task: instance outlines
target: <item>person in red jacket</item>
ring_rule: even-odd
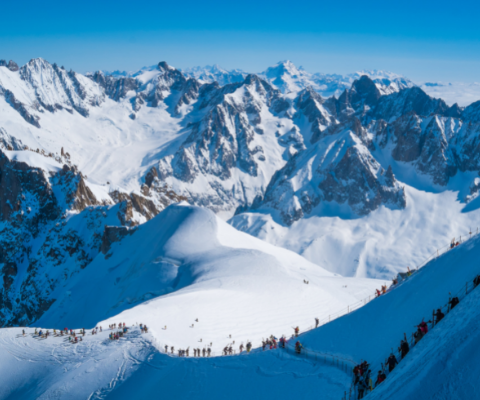
[[[375,383],[375,387],[379,385],[381,383],[386,379],[386,375],[382,371],[378,371],[377,379]]]

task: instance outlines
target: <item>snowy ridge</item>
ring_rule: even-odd
[[[122,319],[129,325],[144,322],[162,350],[165,345],[183,348],[196,345],[202,348],[213,343],[211,350],[218,352],[234,339],[236,348],[249,339],[256,348],[260,345],[261,338],[269,336],[274,331],[277,336],[290,334],[292,324],[299,325],[302,331],[311,325],[315,316],[322,318],[332,309],[344,308],[349,304],[372,293],[384,281],[351,279],[336,276],[310,263],[294,253],[277,248],[237,231],[207,210],[183,205],[173,205],[123,238],[119,243],[113,243],[106,255],[100,254],[77,276],[52,294],[57,300],[39,320],[39,326],[78,325],[89,327],[97,325],[107,326]],[[272,308],[263,321],[252,326],[252,311],[259,303]],[[103,290],[111,280],[117,282],[111,290]],[[301,316],[295,310],[304,308],[309,307]],[[98,294],[93,297],[85,296],[85,292]],[[217,315],[224,315],[219,321]]]

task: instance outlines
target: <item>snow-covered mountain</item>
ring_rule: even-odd
[[[275,254],[277,250],[233,230],[209,212],[193,207],[173,206],[123,240],[147,239],[148,243],[141,243],[138,251],[145,250],[153,240],[148,234],[163,217],[171,222],[158,247],[141,255],[144,260],[158,252],[173,252],[174,258],[169,260],[164,253],[156,262],[173,266],[178,256],[192,258],[178,283],[192,283],[198,288],[188,291],[188,285],[165,297],[163,307],[156,307],[155,301],[142,302],[143,312],[121,314],[97,324],[102,327],[94,336],[89,325],[85,336],[74,325],[79,343],[70,343],[68,336],[50,333],[48,338],[38,336],[38,331],[47,326],[4,329],[0,330],[0,371],[5,382],[0,388],[0,398],[58,398],[127,399],[137,396],[148,398],[158,394],[183,399],[223,399],[228,391],[235,400],[250,397],[274,398],[307,397],[321,390],[322,398],[335,400],[351,392],[356,397],[358,388],[352,386],[352,366],[366,360],[370,365],[375,390],[367,395],[374,399],[403,399],[420,397],[446,399],[475,397],[479,390],[477,352],[479,333],[479,289],[473,287],[473,278],[479,274],[478,260],[480,248],[478,236],[434,259],[418,272],[367,304],[332,321],[288,341],[286,349],[255,349],[251,352],[221,357],[214,351],[210,357],[193,357],[193,348],[208,348],[211,334],[237,349],[242,342],[236,338],[256,332],[265,319],[276,319],[280,325],[291,316],[298,318],[311,312],[312,307],[284,306],[269,301],[283,297],[298,302],[298,292],[280,292],[283,285],[289,283],[269,273],[270,261],[281,262],[280,272],[296,274],[304,268],[319,271],[318,284],[329,277],[317,267],[309,268],[301,258],[286,251]],[[64,300],[65,312],[71,320],[77,315],[85,321],[90,313],[99,313],[98,307],[116,293],[106,289],[105,284],[99,289],[88,292],[81,298],[73,289]],[[411,348],[391,373],[386,370],[387,378],[380,386],[375,385],[376,376],[390,354],[394,353],[405,336]],[[119,274],[119,290],[126,289],[133,295],[134,287],[127,288],[125,280],[132,280],[133,276],[124,272],[148,273],[150,279],[159,279],[149,273],[154,265],[147,265],[147,270],[131,269],[122,264],[108,269],[90,269],[90,274]],[[251,280],[245,293],[246,280],[238,275],[236,262],[244,257],[261,262],[257,266],[258,287]],[[217,264],[204,261],[218,259],[212,256],[212,249],[219,257],[233,241],[235,251],[228,259],[233,262],[221,274]],[[241,287],[231,293],[232,297],[257,293],[230,304],[235,307],[223,312],[224,304],[214,300],[219,296],[230,301],[229,291],[238,279]],[[428,322],[429,332],[416,344],[411,334],[422,320]],[[109,340],[107,335],[120,331],[107,325],[124,322],[129,329],[120,340]],[[153,313],[158,313],[158,326],[167,325],[157,331],[153,322],[147,323],[150,333],[141,333],[139,326]],[[206,253],[197,253],[199,244],[204,241],[198,230],[212,233]],[[188,357],[176,357],[178,347],[193,342]],[[432,311],[442,307],[446,316],[432,326]],[[300,355],[290,353],[297,339],[304,346]],[[452,309],[447,305],[452,295],[460,297],[460,303]],[[114,256],[126,251],[119,242],[112,249]],[[328,294],[338,299],[347,289],[343,287]],[[176,294],[176,307],[167,304],[168,298]],[[310,289],[320,290],[301,283],[307,296]],[[181,246],[186,232],[189,247]],[[269,302],[258,302],[260,292]],[[168,355],[164,353],[163,344],[169,342]],[[241,379],[249,381],[232,390]],[[198,224],[198,219],[208,219],[207,224]],[[81,310],[78,301],[88,306]],[[140,279],[144,285],[150,280]]]
[[[226,345],[237,348],[249,340],[257,348],[270,334],[291,336],[293,325],[304,331],[314,326],[314,318],[327,319],[346,308],[348,315],[302,337],[306,347],[356,360],[381,358],[396,343],[406,324],[412,326],[475,272],[479,240],[473,239],[436,260],[393,291],[351,314],[350,304],[363,305],[381,284],[432,255],[460,234],[471,236],[480,225],[480,102],[451,106],[401,77],[373,70],[343,79],[309,73],[287,61],[258,74],[231,73],[217,67],[185,73],[163,62],[135,73],[107,73],[99,71],[85,76],[37,58],[23,66],[0,60],[0,325],[28,326],[26,338],[17,328],[0,331],[0,372],[8,383],[0,387],[1,398],[70,398],[72,389],[82,398],[151,397],[163,383],[166,394],[181,393],[180,398],[225,397],[215,384],[235,381],[233,371],[244,370],[246,379],[264,383],[267,375],[279,385],[275,394],[281,398],[300,377],[320,387],[326,398],[341,398],[351,379],[348,373],[298,360],[287,355],[255,353],[225,361],[171,360],[158,352],[165,348],[211,348],[216,356]],[[32,332],[35,324],[49,329],[105,327],[124,321],[132,328],[122,340],[110,342],[105,331],[74,344],[61,337],[41,338]],[[202,389],[193,394],[171,382],[180,375]],[[407,362],[392,384],[395,388],[411,376]],[[253,397],[249,388],[236,391],[231,398]],[[421,355],[433,352],[429,337],[424,350],[416,350]],[[149,334],[140,334],[138,323],[148,324]],[[436,339],[448,352],[456,354],[441,337]],[[443,338],[459,331],[452,322]],[[305,389],[304,398],[320,392]],[[325,90],[338,94],[327,99]]]
[[[289,62],[280,63],[263,74],[250,74],[238,82],[221,85],[217,82],[204,83],[163,62],[132,74],[108,74],[97,72],[85,76],[60,68],[41,59],[36,59],[21,67],[3,61],[0,70],[0,126],[6,139],[45,153],[60,154],[62,148],[92,184],[103,185],[112,203],[130,199],[132,192],[156,198],[159,190],[187,200],[191,204],[207,207],[226,219],[236,216],[231,221],[236,227],[297,252],[332,271],[353,275],[386,277],[402,269],[404,265],[382,265],[387,247],[380,255],[361,238],[353,239],[359,246],[339,263],[321,240],[326,235],[318,230],[304,229],[299,237],[296,227],[322,220],[321,226],[330,226],[331,217],[341,217],[350,237],[358,237],[349,229],[359,229],[356,222],[382,214],[384,206],[394,215],[408,213],[410,199],[418,199],[414,191],[457,194],[447,198],[460,201],[459,205],[448,203],[449,210],[474,212],[458,214],[457,221],[463,221],[466,215],[475,225],[478,218],[475,208],[479,191],[477,144],[479,125],[477,102],[467,107],[449,106],[442,100],[433,98],[407,81],[391,90],[386,90],[399,76],[374,70],[358,77],[337,97],[324,98],[310,82],[313,76]],[[427,241],[410,261],[417,261],[428,253],[440,237],[432,218],[425,235],[419,223],[411,228]],[[456,222],[440,236],[456,235]],[[140,213],[151,218],[161,207]],[[341,235],[336,244],[345,247],[345,236]],[[133,221],[141,222],[143,217],[133,215]],[[224,73],[219,67],[209,70]],[[137,209],[149,209],[135,203]]]
[[[183,74],[188,77],[194,78],[202,83],[211,83],[216,82],[223,86],[227,84],[242,82],[248,74],[240,69],[226,70],[216,64],[212,66],[198,67],[194,67],[182,70]]]

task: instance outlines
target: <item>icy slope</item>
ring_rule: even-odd
[[[368,360],[372,365],[376,366],[388,357],[392,348],[397,349],[404,334],[408,336],[416,330],[416,326],[424,319],[428,322],[432,317],[432,311],[446,304],[449,299],[449,293],[455,293],[460,290],[480,272],[478,261],[480,254],[480,236],[477,236],[432,261],[421,269],[408,280],[392,291],[369,303],[360,309],[304,335],[301,340],[306,347],[350,357],[356,360]],[[451,326],[448,320],[458,318],[460,324],[464,317],[460,316],[461,310],[454,309],[435,329],[437,338],[446,337]],[[435,337],[429,337],[430,333],[420,342],[417,352],[428,343],[435,342]],[[404,362],[411,363],[413,352]],[[476,292],[473,296],[479,296]]]
[[[35,325],[53,327],[74,326],[87,328],[99,324],[105,326],[114,322],[124,321],[129,324],[146,323],[161,349],[165,344],[182,348],[197,346],[202,348],[213,342],[212,350],[216,352],[235,340],[235,348],[250,339],[255,347],[270,334],[291,336],[293,327],[299,325],[302,331],[314,325],[314,317],[322,318],[372,294],[384,281],[344,278],[330,273],[290,251],[275,247],[237,231],[207,210],[191,206],[173,205],[114,245],[106,256],[100,253],[83,272],[52,294],[57,300]]]

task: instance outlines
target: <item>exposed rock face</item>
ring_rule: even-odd
[[[371,155],[356,133],[351,129],[342,129],[338,128],[336,132],[325,136],[310,149],[297,155],[290,160],[285,167],[275,174],[266,191],[264,198],[258,197],[252,208],[257,209],[264,207],[278,210],[283,223],[289,225],[312,212],[314,208],[322,202],[334,202],[348,205],[356,215],[365,215],[383,205],[392,208],[404,208],[406,204],[406,197],[403,189],[396,181],[390,166],[386,172]]]
[[[100,250],[105,256],[109,252],[112,244],[119,241],[123,238],[134,233],[134,230],[128,228],[123,226],[106,226],[102,237],[102,241]]]
[[[343,112],[348,111],[349,109],[357,111],[366,109],[368,110],[376,105],[381,96],[380,92],[374,82],[368,76],[363,76],[358,80],[354,81],[351,88],[349,90],[345,90],[338,100],[338,111]]]
[[[162,184],[154,177],[149,183],[147,196],[136,193],[119,195],[120,204],[114,205],[98,201],[80,172],[68,162],[61,168],[48,171],[14,160],[16,153],[6,150],[0,152],[0,217],[2,221],[0,232],[0,326],[24,325],[34,322],[57,300],[53,295],[56,287],[85,269],[99,252],[108,253],[112,244],[126,234],[134,232],[122,226],[133,225],[151,218],[168,205],[182,199]],[[18,144],[3,129],[0,133],[8,148]],[[47,156],[35,151],[35,156],[26,159],[37,160],[43,166],[42,158]],[[131,206],[131,218],[123,208]],[[61,161],[62,157],[56,156],[56,162]]]
[[[6,130],[2,128],[0,128],[0,147],[7,150],[23,150],[25,146],[24,146],[22,142],[16,138],[8,134]]]
[[[311,126],[311,137],[310,142],[314,143],[319,140],[327,127],[337,122],[334,116],[336,115],[336,110],[333,106],[333,110],[330,104],[326,104],[323,98],[311,88],[307,88],[301,91],[295,101],[296,107],[298,111],[294,118],[298,119],[302,115],[306,117]]]
[[[420,116],[429,116],[433,114],[444,115],[448,112],[449,108],[443,100],[439,99],[434,99],[429,96],[418,87],[414,87],[386,96],[382,96],[369,115],[376,119],[380,118],[388,122],[395,119],[412,112]]]
[[[141,193],[133,192],[129,194],[117,191],[111,192],[110,196],[114,201],[120,205],[118,216],[123,225],[130,226],[134,226],[151,219],[171,204],[187,200],[187,198],[182,196],[177,195],[174,191],[169,188],[167,184],[161,183],[157,176],[157,172],[154,167],[146,174],[145,183],[141,189]]]
[[[478,102],[473,103],[464,109],[461,115],[461,119],[471,122],[480,122],[480,101],[476,101]]]
[[[0,60],[0,67],[5,66],[3,67],[7,67],[10,71],[15,72],[19,70],[19,68],[17,64],[14,61],[10,60],[7,64],[6,60]]]
[[[25,121],[34,126],[40,129],[39,117],[31,114],[30,113],[25,105],[16,99],[13,93],[9,89],[4,91],[5,100],[23,117]],[[1,95],[1,88],[0,93]]]
[[[126,97],[127,93],[131,91],[135,91],[139,88],[139,84],[134,78],[126,77],[117,78],[110,76],[106,76],[101,72],[95,72],[91,77],[92,80],[97,83],[104,88],[106,94],[113,100],[118,101]]]

